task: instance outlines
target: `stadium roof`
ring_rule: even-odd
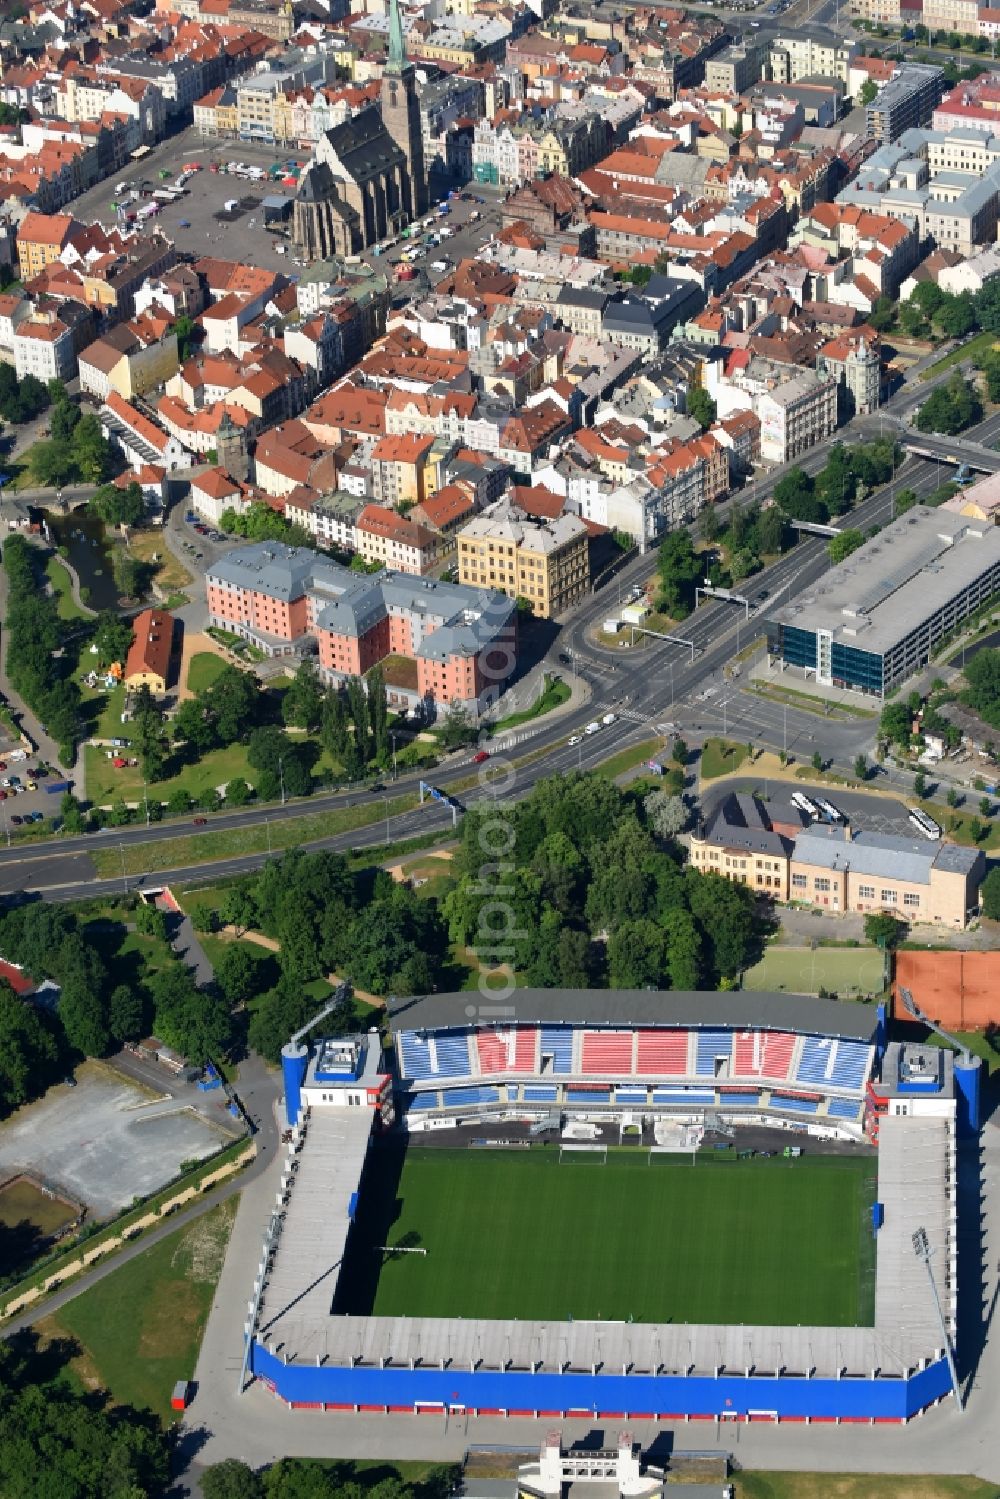
[[[455,1029],[484,1024],[649,1025],[722,1028],[789,1030],[867,1042],[873,1037],[876,1021],[875,1011],[856,1005],[788,993],[747,991],[699,991],[535,989],[529,988],[515,990],[507,999],[485,997],[479,1006],[469,991],[389,998],[387,1012],[391,1029],[413,1031]]]

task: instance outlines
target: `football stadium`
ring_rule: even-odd
[[[413,996],[389,1003],[390,1043],[384,1051],[378,1032],[308,1045],[295,1036],[283,1052],[288,1151],[248,1310],[244,1371],[290,1406],[321,1410],[613,1418],[901,1422],[953,1393],[957,1297],[956,1140],[978,1130],[978,1060],[935,1045],[888,1039],[884,1009],[787,994],[519,990],[501,1020],[480,1020],[468,993]]]

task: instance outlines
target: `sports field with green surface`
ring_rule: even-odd
[[[371,1160],[342,1282],[350,1288],[336,1310],[362,1315],[540,1319],[555,1318],[761,1324],[859,1325],[872,1322],[874,1301],[874,1250],[868,1218],[876,1163],[871,1158],[839,1157],[737,1161],[648,1154],[647,1150],[609,1151],[605,1165],[595,1156],[575,1155],[560,1162],[557,1147],[514,1152],[411,1147],[406,1153],[381,1151]],[[378,1246],[424,1248],[426,1253],[379,1254]]]
[[[782,990],[794,993],[817,994],[821,988],[840,995],[881,993],[884,986],[884,954],[874,947],[788,947],[771,945],[760,962],[746,972],[743,980],[744,988],[771,992]]]

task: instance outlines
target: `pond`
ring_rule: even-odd
[[[44,512],[54,546],[66,548],[66,557],[78,574],[84,599],[93,609],[119,609],[119,595],[113,579],[110,549],[107,544],[104,526],[99,518],[79,510],[66,515],[50,512]]]

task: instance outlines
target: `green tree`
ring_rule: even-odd
[[[297,670],[294,679],[283,695],[282,713],[285,724],[307,730],[315,730],[320,722],[323,698],[322,690],[315,664],[311,659],[304,659]]]
[[[92,642],[96,649],[98,663],[103,666],[124,662],[131,644],[133,633],[131,624],[110,610],[105,610],[100,613],[95,621]]]
[[[982,420],[983,410],[981,401],[974,387],[957,370],[946,385],[937,388],[923,403],[917,413],[915,425],[922,432],[938,432],[947,435],[956,435]]]
[[[264,1491],[261,1480],[249,1466],[237,1459],[228,1459],[206,1469],[200,1476],[200,1486],[204,1499],[264,1499]],[[281,1491],[275,1488],[274,1499],[281,1499]]]
[[[982,817],[989,818],[992,810],[992,803],[990,797],[985,795],[979,799],[978,808]]]
[[[32,450],[31,465],[34,477],[41,486],[61,488],[78,477],[78,469],[74,451],[69,440],[53,439],[37,442]]]
[[[214,968],[216,982],[230,1005],[242,1004],[261,991],[259,979],[262,965],[251,953],[246,943],[234,942],[226,946]]]
[[[919,798],[925,797],[927,789],[925,777],[923,771],[918,771],[914,778],[914,794]]]
[[[865,537],[863,532],[855,528],[847,528],[827,542],[827,549],[831,562],[835,564],[842,562],[855,550],[864,544]]]
[[[448,707],[441,724],[441,742],[444,748],[449,751],[461,748],[474,742],[477,737],[477,731],[466,709],[456,702]]]
[[[763,509],[757,522],[757,544],[760,555],[775,555],[784,551],[788,532],[785,516],[777,505],[772,505]]]
[[[100,483],[107,475],[111,466],[111,449],[101,430],[100,421],[95,413],[85,413],[77,423],[72,438],[74,459],[77,472],[82,480],[89,483]]]
[[[817,523],[825,523],[829,515],[828,506],[817,496],[813,479],[801,469],[797,467],[790,470],[776,485],[773,494],[774,501],[789,518]]]
[[[891,949],[895,947],[901,939],[905,930],[902,924],[888,912],[871,912],[864,917],[864,935],[868,942]]]
[[[713,503],[709,502],[702,509],[699,516],[699,530],[701,537],[706,543],[711,544],[718,540],[720,533],[720,524],[717,512]]]
[[[102,1057],[109,1049],[111,1034],[102,998],[84,981],[74,977],[63,982],[58,1003],[58,1012],[69,1046],[86,1056]]]
[[[181,314],[174,322],[173,331],[177,338],[179,362],[184,363],[191,353],[193,343],[198,331],[195,322],[186,314]]]
[[[648,823],[659,838],[672,839],[684,830],[689,817],[689,812],[683,797],[670,795],[664,791],[657,789],[648,793],[643,800],[643,810]]]
[[[856,757],[854,763],[854,774],[859,780],[864,781],[868,779],[868,764],[866,756],[860,752]]]
[[[137,525],[146,515],[146,504],[141,487],[135,480],[123,487],[107,484],[97,491],[88,503],[88,510],[102,520],[109,527]]]
[[[947,803],[950,808],[958,808],[960,801],[959,792],[953,787],[949,787],[946,796]]]
[[[50,1080],[57,1054],[55,1041],[36,1010],[22,1001],[5,980],[0,980],[0,1111],[7,1114],[42,1091]]]
[[[658,566],[660,585],[659,607],[674,618],[685,618],[694,606],[695,589],[703,570],[703,564],[694,549],[690,533],[684,528],[669,533],[659,547]]]
[[[226,785],[225,800],[228,806],[239,807],[245,805],[251,800],[253,794],[250,786],[243,777],[232,777]]]
[[[934,322],[945,337],[954,339],[964,337],[976,327],[976,317],[972,296],[968,292],[957,295],[945,295],[934,316]]]
[[[1000,921],[1000,866],[994,866],[984,879],[981,888],[982,911],[984,916],[991,920]]]
[[[142,993],[138,986],[127,984],[122,984],[115,987],[110,994],[108,1005],[108,1025],[114,1041],[119,1045],[129,1040],[136,1040],[142,1037],[146,1028],[146,1019]]]
[[[701,385],[694,385],[689,387],[687,395],[687,414],[697,421],[703,430],[707,430],[717,419],[717,409],[715,401]]]
[[[821,772],[823,768],[823,758],[821,752],[817,750],[813,752],[811,759],[812,768],[817,772]]]
[[[613,988],[636,989],[649,986],[660,988],[667,974],[667,941],[664,931],[650,919],[639,919],[620,922],[608,940],[609,981]]]
[[[153,937],[161,941],[166,941],[168,933],[166,913],[155,905],[141,900],[135,911],[135,922],[137,931],[145,935]]]
[[[857,99],[859,106],[866,107],[873,102],[878,93],[878,86],[873,80],[868,79],[862,86],[858,94]]]

